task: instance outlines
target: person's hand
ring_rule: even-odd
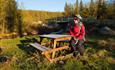
[[[75,40],[79,40],[74,36],[71,37]]]
[[[73,38],[74,40],[78,40],[74,37]]]
[[[75,37],[72,38],[75,40],[75,44],[79,43],[78,42],[78,39]]]

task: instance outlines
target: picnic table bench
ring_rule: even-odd
[[[56,47],[57,42],[59,41],[63,41],[68,40],[68,42],[71,38],[71,36],[69,35],[61,35],[53,34],[50,34],[46,35],[39,35],[40,39],[40,42],[42,42],[43,38],[48,38],[53,40],[53,48],[49,48],[45,46],[40,45],[42,44],[36,43],[31,43],[30,45],[43,52],[41,53],[46,56],[45,57],[48,59],[48,60],[52,62],[53,61],[64,58],[64,56],[61,56],[57,58],[55,58],[55,52],[60,51],[66,49],[70,48],[69,47],[69,45],[59,46],[61,47]],[[50,56],[51,56],[51,57],[50,58]]]
[[[31,43],[30,45],[39,50],[43,52],[49,50],[51,49],[44,46],[39,45],[41,44],[35,43]]]

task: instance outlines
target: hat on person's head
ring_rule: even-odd
[[[78,14],[73,16],[76,17],[80,19],[81,21],[82,19],[82,17]]]

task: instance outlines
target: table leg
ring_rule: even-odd
[[[54,39],[54,44],[53,49],[56,48],[57,41],[55,40]],[[55,52],[53,52],[52,55],[52,60],[55,56]]]
[[[44,37],[40,37],[40,42],[39,42],[41,45],[43,38]]]

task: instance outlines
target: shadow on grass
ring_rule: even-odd
[[[33,57],[34,57],[38,58],[36,59],[42,61],[44,60],[42,56],[41,51],[37,50],[37,49],[30,45],[30,43],[38,43],[38,40],[35,38],[27,38],[23,40],[20,40],[21,44],[17,44],[18,48],[22,50]]]
[[[101,49],[97,43],[98,42],[92,41],[87,41],[84,43],[85,49],[90,48],[97,49]]]
[[[18,46],[17,44],[18,48],[22,50],[31,56],[36,58],[37,60],[38,61],[43,62],[44,60],[43,55],[40,53],[42,52],[33,47],[27,44],[18,44]]]
[[[23,44],[17,44],[18,48],[22,50],[23,50],[29,54],[31,53],[35,53],[37,50],[33,47],[30,46],[26,44],[27,45]]]
[[[25,51],[26,52],[30,54],[30,53],[34,53],[39,52],[37,49],[29,45],[31,43],[39,42],[36,40],[38,39],[32,38],[33,39],[29,38],[24,39],[26,40],[20,40],[21,44],[17,44],[18,48]]]

